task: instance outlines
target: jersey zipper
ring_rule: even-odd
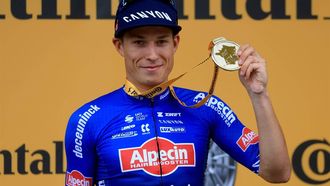
[[[160,156],[160,147],[159,143],[158,138],[159,137],[157,127],[155,115],[154,100],[154,98],[151,98],[151,104],[152,112],[152,116],[154,127],[156,142],[158,153],[158,160],[160,172],[160,185],[162,186],[164,185],[163,181],[163,177],[162,168]]]

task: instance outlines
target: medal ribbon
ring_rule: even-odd
[[[176,77],[158,85],[150,89],[143,92],[141,92],[137,89],[135,85],[133,85],[130,81],[126,80],[125,86],[124,89],[127,94],[134,97],[137,96],[143,96],[148,98],[152,98],[160,94],[164,91],[169,87],[170,91],[173,96],[182,106],[192,108],[197,108],[201,106],[212,96],[216,82],[217,77],[219,68],[214,62],[214,71],[212,80],[211,85],[208,92],[208,95],[199,102],[193,105],[188,106],[182,101],[178,98],[174,90],[173,86],[171,86],[174,82],[178,80],[188,73],[189,72],[186,72]],[[204,60],[203,61],[192,68],[193,69],[201,65],[207,61],[211,58],[211,54],[210,53],[209,57]],[[212,41],[209,47],[209,51],[213,46],[213,44]]]

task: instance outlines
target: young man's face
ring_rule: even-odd
[[[161,83],[166,81],[173,67],[174,61],[174,54],[178,46],[180,40],[179,35],[173,36],[171,29],[165,27],[148,26],[144,27],[141,27],[125,32],[122,39],[114,39],[113,42],[119,53],[124,57],[127,79],[142,91],[146,90]]]

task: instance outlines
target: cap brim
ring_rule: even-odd
[[[173,35],[177,35],[182,29],[182,27],[178,25],[176,26],[172,26],[174,25],[169,26],[161,24],[147,24],[143,25],[139,25],[128,27],[124,29],[122,29],[118,32],[115,33],[115,37],[118,38],[122,37],[124,33],[130,30],[137,28],[149,26],[156,26],[154,27],[159,26],[169,28],[172,30],[173,34]]]

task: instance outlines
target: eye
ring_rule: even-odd
[[[168,43],[168,40],[162,39],[163,40],[158,40],[157,43],[159,45],[163,45]]]
[[[143,46],[145,43],[145,41],[141,40],[135,40],[132,42],[136,45]]]

